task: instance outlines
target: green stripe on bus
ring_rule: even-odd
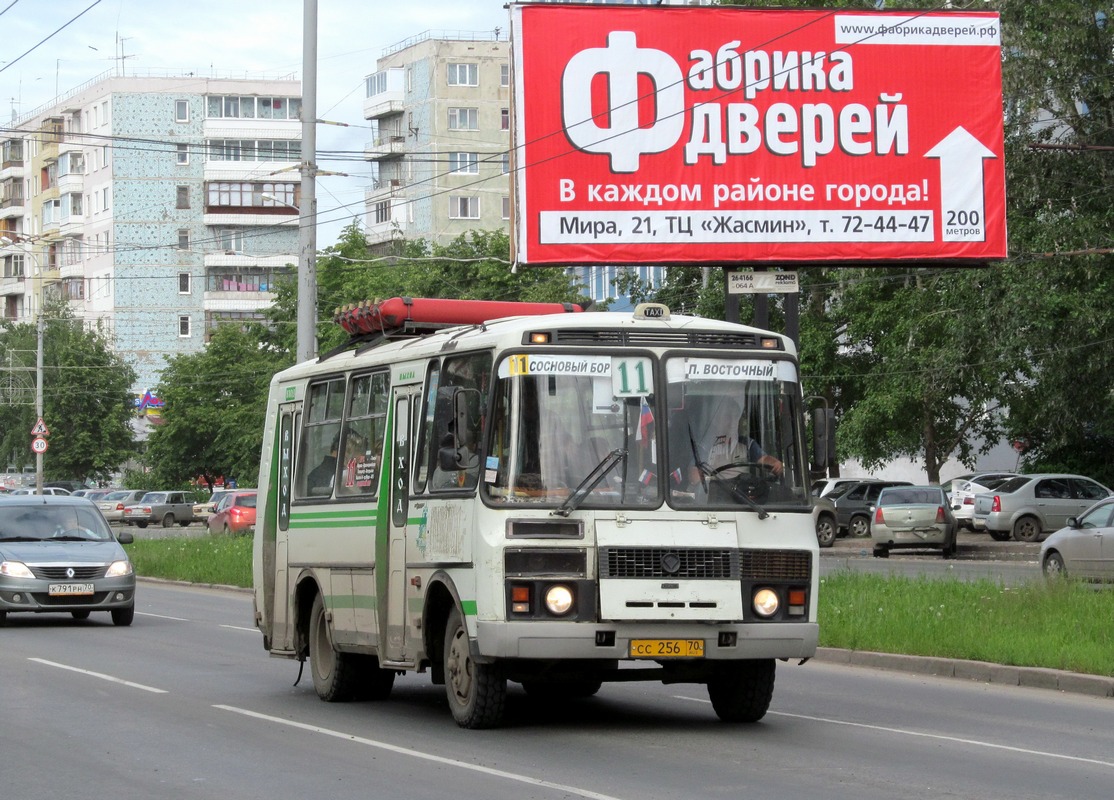
[[[378,511],[374,508],[352,508],[347,510],[333,511],[309,512],[291,512],[291,520],[321,519],[336,518],[364,517],[374,519]]]
[[[327,606],[332,609],[361,609],[373,611],[378,611],[378,604],[377,600],[374,596],[364,595],[341,595],[330,595],[327,601]]]
[[[477,604],[475,600],[461,600],[461,609],[465,616],[475,616],[477,613]]]

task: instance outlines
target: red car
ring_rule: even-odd
[[[248,534],[253,532],[256,520],[256,499],[257,491],[253,490],[237,490],[227,493],[220,501],[215,510],[208,518],[207,525],[210,533],[238,534]]]

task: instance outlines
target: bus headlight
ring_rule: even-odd
[[[574,598],[572,590],[567,585],[554,585],[546,589],[544,596],[544,600],[545,606],[550,613],[556,616],[563,616],[572,609]]]
[[[780,602],[777,593],[771,589],[767,588],[763,588],[758,590],[754,593],[752,602],[755,613],[764,618],[769,618],[773,616],[777,613]]]

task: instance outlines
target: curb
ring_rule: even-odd
[[[1100,697],[1114,697],[1114,677],[1083,674],[1053,669],[1004,665],[986,662],[934,657],[926,657],[822,647],[818,647],[815,658],[825,662],[968,680],[999,685],[1049,689]]]

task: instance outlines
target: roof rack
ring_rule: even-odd
[[[569,303],[549,303],[397,297],[377,302],[369,300],[337,308],[334,319],[352,338],[377,333],[388,335],[401,332],[406,328],[419,333],[423,330],[427,332],[454,325],[481,325],[491,320],[508,317],[582,312],[582,306]]]

